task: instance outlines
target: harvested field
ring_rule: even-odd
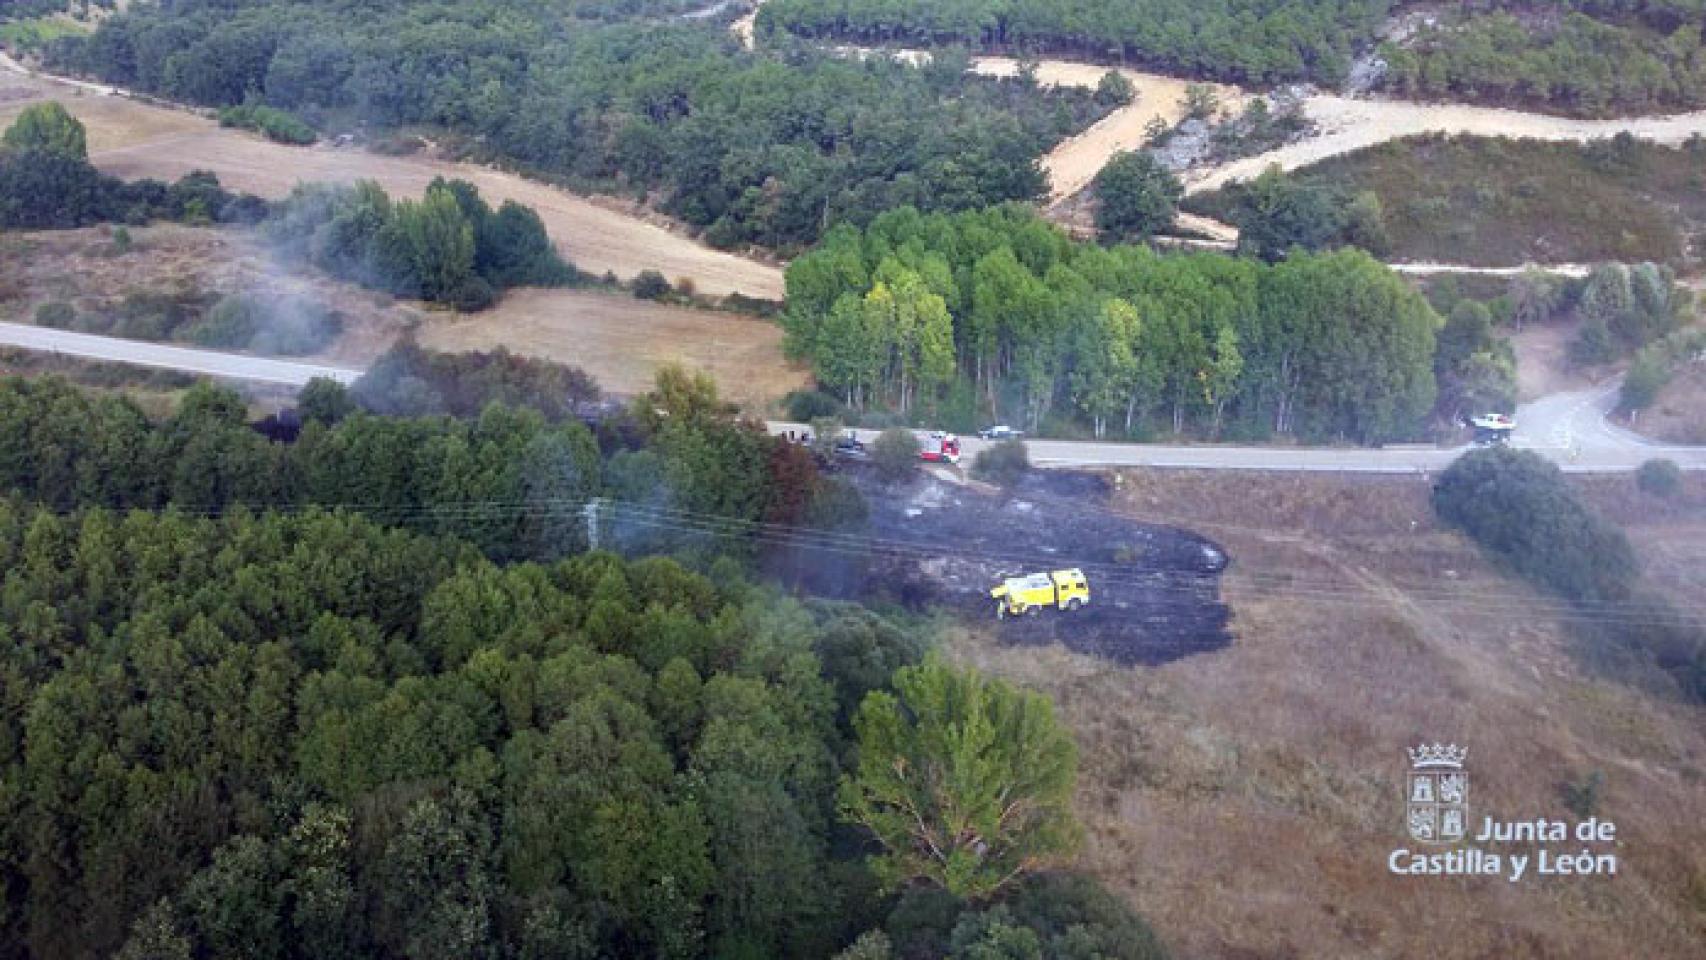
[[[1699,710],[1594,674],[1572,653],[1581,638],[1556,615],[1557,603],[1494,571],[1468,542],[1433,521],[1427,478],[1130,471],[1119,482],[1111,507],[1136,521],[1185,525],[1214,537],[1236,561],[1222,581],[1234,640],[1224,649],[1151,668],[1120,669],[1059,647],[1017,647],[984,625],[965,627],[949,645],[951,655],[1051,694],[1079,738],[1082,770],[1077,808],[1090,833],[1080,864],[1129,897],[1179,957],[1427,958],[1689,956],[1706,935],[1706,789],[1706,732]],[[1425,740],[1468,745],[1472,830],[1484,818],[1576,817],[1564,804],[1560,786],[1598,771],[1605,780],[1594,812],[1617,823],[1619,870],[1615,878],[1454,878],[1394,876],[1386,865],[1391,850],[1410,844],[1403,829],[1405,748]],[[1706,533],[1706,495],[1674,504],[1658,516],[1641,511],[1629,477],[1592,479],[1590,498],[1624,521],[1647,516],[1629,531],[1650,567],[1662,567],[1667,591],[1706,590],[1698,544]]]
[[[673,362],[712,373],[725,397],[755,409],[808,382],[806,371],[787,362],[781,352],[782,330],[771,322],[733,314],[657,304],[619,293],[596,291],[519,289],[508,292],[495,308],[470,316],[434,316],[420,329],[419,340],[425,346],[447,351],[490,349],[497,346],[581,367],[609,391],[630,394],[650,388],[657,368]]]
[[[436,176],[473,181],[493,205],[510,199],[536,209],[562,253],[582,270],[598,275],[609,271],[627,279],[646,269],[657,269],[670,279],[690,277],[700,293],[719,296],[735,292],[762,299],[782,299],[783,288],[780,268],[709,249],[681,233],[642,218],[625,203],[591,200],[526,178],[473,165],[413,157],[387,157],[324,145],[296,147],[274,143],[247,133],[220,128],[211,120],[188,111],[158,107],[128,99],[85,94],[48,81],[0,72],[0,125],[8,124],[28,103],[57,98],[88,127],[92,161],[105,172],[128,179],[146,177],[171,180],[197,169],[214,171],[226,187],[272,198],[283,197],[299,182],[349,182],[372,178],[394,195],[419,196]]]

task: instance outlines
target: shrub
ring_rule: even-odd
[[[1590,511],[1567,483],[1560,469],[1531,451],[1497,448],[1473,451],[1459,459],[1443,473],[1433,492],[1433,507],[1443,520],[1465,531],[1485,549],[1509,563],[1521,576],[1583,604],[1616,603],[1628,598],[1638,571],[1635,556],[1624,534]]]
[[[35,312],[35,320],[38,325],[62,329],[69,328],[76,319],[77,313],[72,304],[64,301],[53,301],[39,306]]]
[[[885,482],[894,483],[904,480],[911,476],[919,460],[920,450],[919,442],[912,430],[904,427],[892,427],[881,432],[873,444],[871,451],[872,461],[879,475]]]
[[[633,293],[636,298],[651,300],[660,300],[671,295],[674,291],[667,279],[657,270],[644,270],[633,280]]]
[[[222,108],[219,112],[220,126],[253,130],[276,142],[299,145],[313,144],[319,138],[313,128],[296,116],[285,111],[261,105],[239,105]]]
[[[1015,486],[1030,469],[1027,448],[1022,440],[1011,439],[1002,441],[980,451],[974,459],[972,474],[978,479],[1005,487]]]
[[[181,330],[177,337],[205,346],[245,349],[267,354],[300,355],[317,352],[342,331],[342,317],[315,301],[300,297],[265,299],[253,295],[241,294],[224,297],[199,320]]]
[[[808,391],[800,390],[791,392],[787,395],[784,402],[789,419],[796,422],[807,423],[821,419],[842,417],[843,405],[838,399],[820,391]]]
[[[1682,471],[1676,462],[1662,458],[1655,458],[1643,462],[1636,472],[1636,482],[1639,489],[1644,492],[1655,496],[1668,497],[1673,496],[1680,488],[1682,480]]]

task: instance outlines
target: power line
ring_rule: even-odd
[[[1058,566],[1064,562],[1058,556],[1033,553],[977,551],[918,541],[824,530],[604,499],[599,513],[635,526],[727,539],[740,538],[775,547],[833,553],[846,556],[916,562],[941,559],[1000,566]],[[583,523],[591,497],[453,501],[434,504],[390,505],[349,503],[284,505],[237,502],[223,508],[198,511],[167,507],[180,515],[216,518],[244,509],[285,513],[350,511],[378,520],[465,523],[560,519]],[[1706,627],[1706,615],[1684,608],[1659,608],[1638,604],[1573,604],[1530,599],[1514,608],[1507,594],[1396,584],[1392,586],[1434,610],[1490,617],[1531,617],[1536,614],[1601,625]],[[1344,606],[1371,608],[1367,588],[1348,581],[1303,578],[1239,571],[1235,574],[1241,587],[1259,597],[1286,597]],[[1095,582],[1146,589],[1208,590],[1219,587],[1220,571],[1193,571],[1171,566],[1082,562],[1073,564],[1092,573]],[[1123,522],[1145,522],[1098,508],[1081,506]]]

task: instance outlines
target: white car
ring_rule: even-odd
[[[1000,440],[1017,439],[1023,436],[1023,432],[1006,425],[997,425],[979,431],[979,438],[986,440]]]

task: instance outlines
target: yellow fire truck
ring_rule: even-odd
[[[1044,607],[1074,612],[1090,602],[1090,591],[1086,577],[1080,569],[1073,568],[1006,578],[991,590],[990,595],[995,600],[998,619],[1010,616],[1037,615]]]

